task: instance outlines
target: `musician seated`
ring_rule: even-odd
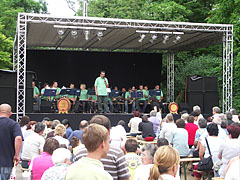
[[[90,109],[89,107],[90,112],[92,112],[96,113],[97,111],[97,96],[95,95],[88,95],[89,103]]]
[[[156,105],[157,109],[162,109],[162,113],[164,111],[164,107],[162,101],[163,97],[163,93],[160,89],[160,86],[158,85],[156,85],[154,90],[156,91],[160,91],[161,92],[160,95],[156,95],[153,99],[152,97],[152,100],[151,104],[152,110]]]
[[[87,107],[89,106],[88,103],[88,90],[86,88],[86,84],[82,84],[80,85],[81,93],[79,97],[80,104],[82,107],[82,112],[85,113],[87,112]]]
[[[113,103],[113,112],[116,113],[121,112],[121,107],[119,103],[121,97],[120,93],[118,95],[118,96],[111,97],[111,99]],[[118,88],[119,87],[115,86],[112,92],[119,92],[118,90]]]
[[[37,110],[40,111],[40,107],[41,101],[40,94],[39,90],[35,84],[35,81],[32,81],[33,95],[33,102],[37,104]]]
[[[149,96],[147,91],[144,89],[143,90],[143,85],[141,85],[140,84],[139,89],[137,92],[143,92],[143,97],[142,98],[138,98],[136,103],[137,105],[137,109],[142,113],[144,113],[146,109],[147,105],[147,101],[145,100],[147,100]],[[141,108],[140,106],[142,103],[143,107]]]
[[[44,96],[45,89],[49,89],[50,88],[48,83],[44,83],[44,86],[41,90],[41,100],[45,101],[49,101],[50,99],[50,97],[48,96]]]
[[[73,95],[66,94],[65,97],[69,99],[71,103],[71,110],[70,108],[71,112],[75,112],[75,106],[77,98],[77,96]],[[69,87],[70,89],[74,89],[75,87],[75,86],[72,82]]]
[[[52,86],[51,89],[56,89],[56,96],[51,97],[51,100],[56,101],[60,99],[61,98],[60,94],[61,90],[62,89],[58,87],[58,82],[56,81],[54,81]]]
[[[132,98],[131,95],[132,91],[133,93],[132,88],[129,88],[127,92],[125,94],[125,113],[128,113],[128,105],[131,104],[132,105],[132,109],[131,112],[133,113],[135,109],[136,101],[135,103],[135,98]]]

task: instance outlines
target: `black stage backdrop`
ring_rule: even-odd
[[[80,83],[84,83],[87,84],[87,88],[92,88],[95,80],[99,75],[101,70],[105,70],[107,79],[109,80],[110,87],[118,86],[120,88],[124,87],[127,88],[133,86],[133,85],[137,87],[141,84],[149,86],[149,89],[154,88],[155,84],[161,84],[162,60],[162,54],[152,53],[131,53],[109,52],[99,52],[77,51],[48,50],[47,50],[27,50],[27,70],[36,72],[37,76],[37,85],[39,81],[42,87],[45,82],[52,84],[53,81],[58,81],[59,87],[66,86],[67,88],[72,81],[75,85],[75,88],[78,88]]]

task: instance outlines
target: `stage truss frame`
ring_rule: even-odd
[[[223,100],[222,104],[224,113],[232,108],[232,97],[233,75],[233,25],[229,24],[217,24],[195,23],[173,22],[140,20],[122,19],[99,18],[89,17],[58,17],[47,15],[41,14],[19,13],[18,16],[16,37],[14,42],[13,53],[13,70],[17,70],[17,81],[16,120],[18,121],[25,114],[25,110],[26,84],[26,66],[27,34],[27,23],[43,23],[63,25],[73,25],[101,27],[114,28],[132,28],[146,30],[158,30],[179,31],[183,30],[186,31],[209,32],[219,32],[223,33],[222,41],[223,43]],[[168,63],[167,72],[167,99],[170,103],[174,101],[174,52],[168,52],[167,57],[167,65]]]

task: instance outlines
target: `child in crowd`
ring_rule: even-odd
[[[141,160],[140,156],[137,155],[137,147],[138,149],[137,141],[134,139],[128,139],[125,144],[125,148],[126,152],[127,152],[125,156],[128,166],[129,171],[131,176],[130,175],[130,180],[132,180],[134,176],[135,172],[137,168],[137,167],[141,165]]]

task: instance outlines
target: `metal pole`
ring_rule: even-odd
[[[83,17],[87,17],[87,12],[88,4],[87,0],[83,0]]]

